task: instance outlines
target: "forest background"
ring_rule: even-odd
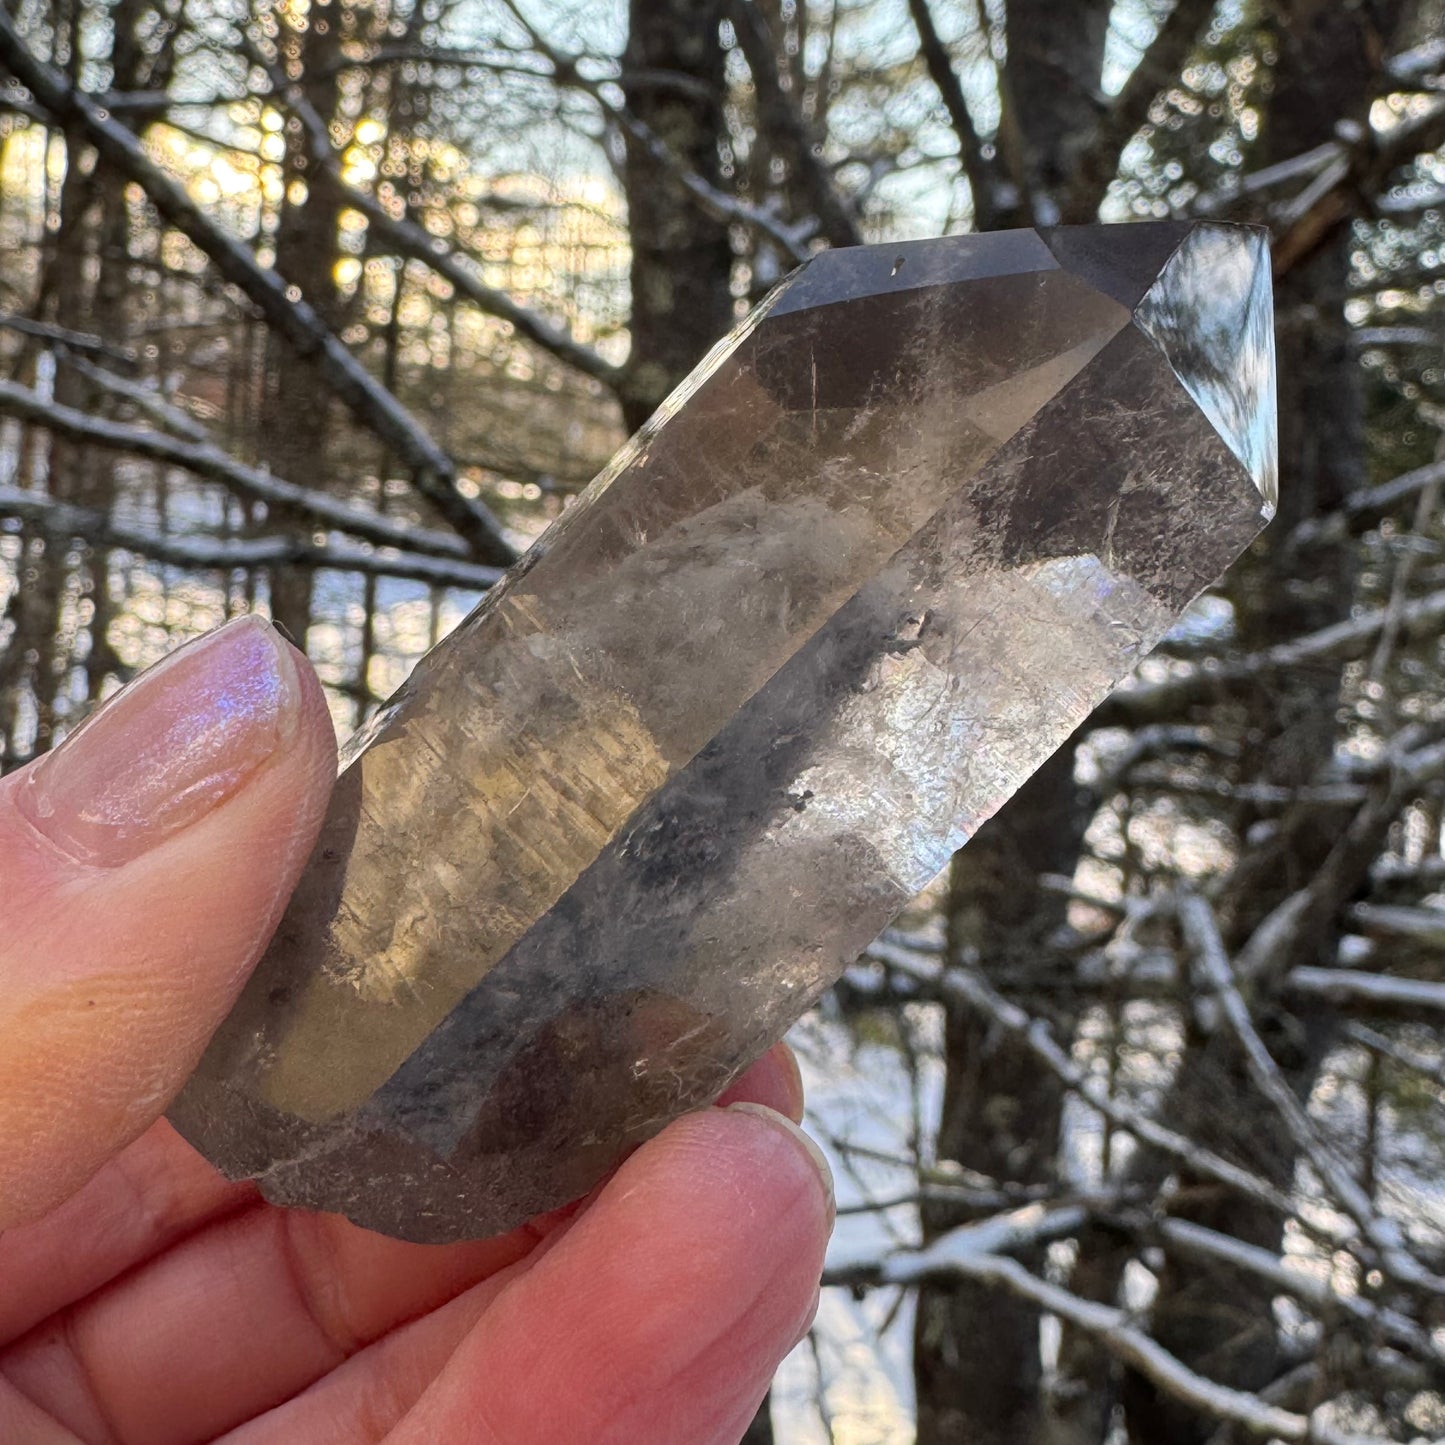
[[[1263,539],[797,1030],[820,1133],[840,1175],[840,1227],[819,1325],[788,1361],[748,1440],[786,1445],[1090,1445],[1430,1439],[1445,1435],[1445,960],[1445,526],[1445,14],[1437,0],[2,0],[0,51],[0,769],[21,767],[167,648],[241,610],[266,610],[307,647],[345,732],[381,701],[746,308],[817,247],[1035,224],[1192,216],[1261,222],[1273,232],[1280,379],[1281,507]]]

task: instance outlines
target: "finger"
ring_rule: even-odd
[[[18,1445],[84,1445],[83,1441],[36,1406],[14,1387],[0,1377],[0,1440]]]
[[[211,1438],[303,1390],[371,1341],[444,1303],[528,1254],[545,1231],[546,1220],[497,1239],[442,1247],[410,1244],[362,1230],[339,1217],[256,1205],[190,1236],[142,1270],[128,1275],[15,1343],[0,1359],[0,1371],[83,1439],[98,1435],[103,1424],[117,1445],[171,1445]]]
[[[760,1103],[797,1123],[802,1123],[804,1108],[804,1093],[801,1075],[796,1057],[787,1043],[781,1041],[753,1065],[715,1101],[720,1108],[743,1102]]]
[[[0,1278],[7,1284],[0,1296],[0,1347],[12,1341],[53,1314],[70,1306],[209,1223],[257,1200],[253,1186],[227,1182],[162,1120],[97,1174],[77,1194],[38,1222],[0,1234]],[[719,1107],[746,1101],[761,1103],[800,1123],[803,1113],[803,1091],[797,1061],[788,1045],[780,1042],[717,1100]],[[84,1251],[74,1248],[77,1238],[87,1242]]]
[[[0,783],[0,1105],[0,1230],[55,1207],[158,1116],[191,1070],[272,932],[317,833],[335,771],[334,735],[320,687],[307,664],[263,622],[243,618],[174,654],[130,685],[52,753]]]
[[[255,1184],[228,1182],[162,1119],[106,1165],[71,1198],[36,1222],[0,1233],[0,1349],[11,1343],[49,1318],[83,1301],[108,1284],[202,1230],[261,1201]],[[527,1235],[545,1237],[574,1205],[530,1223]]]
[[[546,1236],[526,1255],[465,1291],[447,1304],[391,1331],[286,1403],[255,1418],[221,1438],[216,1445],[290,1445],[301,1439],[308,1445],[372,1445],[382,1439],[429,1386],[454,1351],[502,1291],[565,1238],[580,1216],[575,1208],[555,1212],[533,1226]]]
[[[825,1166],[794,1125],[755,1104],[688,1116],[638,1151],[553,1249],[524,1269],[498,1296],[431,1386],[389,1436],[386,1445],[425,1445],[451,1438],[492,1445],[728,1445],[739,1438],[779,1361],[807,1326],[814,1310],[832,1211]]]
[[[669,1217],[669,1211],[694,1208],[678,1187],[690,1179],[706,1192],[707,1180],[694,1177],[694,1153],[707,1149],[689,1118],[646,1145],[592,1201],[588,1209],[555,1230],[530,1255],[431,1314],[387,1335],[288,1403],[226,1436],[223,1445],[286,1445],[301,1439],[312,1445],[358,1445],[379,1441],[403,1418],[494,1303],[530,1289],[526,1278],[551,1256],[571,1249],[573,1237],[597,1215],[604,1233],[616,1229],[621,1193],[651,1200],[657,1239],[674,1241],[691,1216]],[[734,1186],[757,1170],[756,1138],[739,1138],[731,1120],[721,1127],[729,1135],[715,1164]],[[761,1282],[769,1277],[768,1248],[789,1248],[785,1211],[772,1225],[764,1218],[754,1224],[766,1247],[750,1251],[742,1270]],[[592,1252],[614,1250],[622,1241],[613,1238],[585,1245],[562,1268],[579,1273],[578,1285],[590,1277]],[[501,1437],[464,1430],[454,1435],[428,1433],[434,1425],[412,1418],[406,1423],[417,1439],[464,1439],[486,1445]],[[578,1415],[576,1436],[519,1435],[507,1445],[552,1445],[553,1439],[591,1439],[590,1420]],[[787,1183],[776,1180],[752,1191],[748,1211],[766,1208],[788,1189]],[[564,1316],[546,1323],[543,1336],[563,1342],[577,1337],[577,1322]],[[487,1380],[501,1380],[504,1370],[476,1358],[462,1369],[485,1370]],[[639,1436],[635,1445],[648,1445],[653,1438],[677,1445],[707,1436]],[[775,1123],[764,1127],[762,1173],[767,1176],[773,1147],[766,1130],[786,1127]],[[816,1292],[816,1277],[803,1262],[801,1296]],[[791,1324],[774,1337],[772,1353],[787,1349]],[[682,1273],[673,1278],[672,1289],[686,1299],[689,1281]],[[694,1312],[714,1303],[700,1293],[688,1303]],[[620,1315],[636,1302],[621,1294],[614,1302]],[[816,1175],[801,1188],[805,1197],[817,1192]],[[548,1379],[536,1381],[539,1400],[553,1385]],[[728,1211],[725,1198],[709,1200],[707,1208]],[[695,1220],[694,1227],[706,1229],[706,1216]],[[467,1340],[466,1351],[475,1355],[474,1342]],[[648,1222],[638,1221],[645,1236]]]
[[[435,1310],[392,1331],[293,1398],[216,1439],[215,1445],[377,1445],[415,1403],[495,1298],[529,1262],[524,1259]]]
[[[229,1183],[162,1119],[106,1165],[71,1198],[36,1222],[6,1231],[0,1238],[0,1347],[13,1341],[43,1321],[77,1302],[211,1222],[255,1203],[259,1197],[254,1185]]]
[[[197,1439],[230,1426],[311,1384],[357,1348],[518,1259],[551,1229],[555,1215],[498,1240],[446,1251],[406,1245],[358,1229],[336,1216],[254,1211],[232,1218],[257,1198],[248,1186],[227,1184],[162,1122],[47,1219],[0,1239],[0,1268],[14,1258],[13,1299],[0,1300],[0,1339],[15,1337],[78,1300],[78,1306],[11,1352],[5,1368],[60,1412],[88,1386],[129,1440]],[[801,1092],[792,1052],[780,1044],[729,1090],[729,1102],[751,1101],[801,1113]],[[167,1256],[110,1291],[100,1286],[172,1244]],[[83,1255],[72,1249],[77,1237],[89,1241]],[[83,1431],[88,1420],[76,1416],[69,1423]]]
[[[226,1445],[275,1445],[303,1438],[310,1445],[349,1445],[379,1440],[415,1401],[495,1295],[561,1239],[562,1230],[549,1232],[546,1242],[524,1260],[497,1273],[441,1309],[385,1336],[313,1385],[292,1402],[253,1421],[226,1437]],[[781,1042],[746,1072],[717,1101],[719,1108],[742,1102],[761,1104],[799,1122],[803,1111],[802,1079],[793,1051]]]

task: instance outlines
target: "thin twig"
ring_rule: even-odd
[[[1119,689],[1093,713],[1092,726],[1119,726],[1175,715],[1193,705],[1210,700],[1229,689],[1269,678],[1281,672],[1324,662],[1345,662],[1363,657],[1391,618],[1387,609],[1377,609],[1309,634],[1233,660],[1195,665],[1156,682],[1138,683]],[[1445,620],[1445,590],[1436,590],[1404,606],[1393,616],[1402,634],[1412,636],[1435,632]]]
[[[1362,1439],[1335,1430],[1320,1419],[1266,1404],[1259,1396],[1216,1383],[1192,1370],[1131,1322],[1125,1311],[1086,1299],[1044,1280],[997,1251],[1076,1232],[1085,1212],[1074,1207],[1051,1211],[1033,1206],[1001,1219],[961,1227],[943,1235],[923,1249],[845,1265],[825,1272],[824,1284],[914,1285],[930,1280],[964,1278],[1001,1287],[1098,1339],[1114,1357],[1145,1375],[1169,1395],[1216,1418],[1230,1421],[1255,1435],[1308,1445],[1365,1445]]]
[[[1385,608],[1385,620],[1366,674],[1371,683],[1380,683],[1395,649],[1400,633],[1400,619],[1408,602],[1410,583],[1420,555],[1418,550],[1411,548],[1401,552],[1395,563],[1390,595]],[[1417,499],[1412,535],[1423,535],[1438,503],[1442,481],[1437,478],[1421,489]]]
[[[129,349],[118,347],[101,337],[38,321],[14,314],[0,313],[0,327],[36,338],[58,343],[75,352],[102,355],[118,364],[133,367],[137,360],[136,354]]]
[[[680,161],[665,141],[624,106],[618,106],[605,95],[604,83],[587,78],[578,68],[578,57],[562,53],[550,43],[511,0],[504,0],[507,10],[527,34],[538,51],[552,67],[551,77],[558,86],[569,86],[583,91],[615,125],[624,130],[652,161],[674,177],[703,212],[717,222],[739,224],[756,229],[774,241],[793,262],[802,263],[812,254],[807,243],[817,233],[817,218],[808,218],[807,223],[791,226],[761,207],[752,206],[718,189]]]
[[[1193,205],[1192,212],[1198,215],[1210,215],[1227,209],[1242,197],[1257,193],[1294,180],[1315,176],[1344,152],[1340,141],[1330,140],[1300,154],[1244,174],[1230,190],[1217,194],[1202,194]]]
[[[479,309],[511,325],[517,333],[577,371],[616,390],[621,384],[624,371],[570,336],[564,329],[519,303],[504,291],[485,285],[470,267],[473,263],[443,239],[405,217],[394,215],[375,195],[346,181],[325,123],[306,97],[302,84],[289,82],[282,70],[253,42],[247,42],[248,54],[268,72],[276,95],[301,124],[310,163],[324,170],[339,189],[347,205],[365,216],[376,237],[395,248],[399,254],[421,263],[450,283],[459,293]]]
[[[212,443],[187,442],[160,431],[133,426],[90,415],[75,408],[43,400],[36,392],[15,383],[0,380],[0,411],[42,426],[56,435],[172,465],[219,484],[240,495],[293,510],[306,517],[380,545],[400,547],[412,552],[465,559],[469,550],[460,539],[448,533],[418,527],[362,509],[243,464]]]
[[[301,535],[274,535],[256,538],[216,538],[157,534],[120,524],[104,512],[58,502],[34,492],[0,486],[0,517],[17,517],[38,526],[52,536],[81,538],[90,544],[124,549],[166,564],[195,569],[228,571],[266,566],[304,566],[423,581],[435,585],[479,591],[492,587],[504,574],[502,569],[404,551],[377,552],[339,542],[319,542]]]
[[[390,391],[370,375],[304,298],[290,294],[283,277],[262,267],[245,245],[222,232],[187,193],[149,159],[138,136],[29,50],[8,10],[0,6],[0,60],[56,120],[83,134],[105,163],[143,190],[162,218],[204,251],[223,278],[239,288],[256,306],[272,330],[297,356],[312,361],[329,388],[413,470],[415,483],[484,562],[506,565],[516,557],[499,522],[484,505],[460,493],[453,462]]]
[[[1299,1153],[1306,1158],[1326,1188],[1379,1254],[1382,1268],[1399,1282],[1445,1297],[1445,1279],[1426,1269],[1410,1252],[1399,1224],[1378,1213],[1365,1190],[1321,1134],[1279,1069],[1259,1035],[1236,981],[1211,908],[1199,894],[1181,891],[1177,907],[1182,931],[1235,1039],[1242,1050],[1252,1082],[1279,1115]]]
[[[1357,1021],[1347,1021],[1342,1031],[1346,1037],[1375,1052],[1383,1055],[1438,1085],[1445,1086],[1445,1056],[1430,1056],[1396,1040],[1390,1039],[1368,1026]]]
[[[932,987],[941,996],[964,1005],[987,1017],[1000,1031],[1021,1041],[1051,1072],[1095,1110],[1140,1141],[1188,1165],[1195,1172],[1210,1177],[1282,1215],[1293,1216],[1298,1209],[1288,1196],[1259,1176],[1200,1146],[1196,1140],[1163,1126],[1108,1092],[1074,1063],[1041,1022],[997,993],[975,970],[920,963],[894,965],[898,971]]]
[[[855,246],[863,240],[854,215],[824,160],[821,139],[812,133],[793,94],[786,90],[778,68],[777,48],[764,13],[754,0],[732,0],[730,12],[740,46],[757,90],[760,114],[772,134],[775,146],[780,143],[807,201],[818,217],[819,233],[835,246]]]
[[[942,101],[958,143],[960,165],[969,184],[973,207],[973,229],[979,231],[991,230],[999,223],[999,208],[995,202],[993,181],[980,136],[970,114],[960,81],[947,49],[938,32],[928,0],[908,0],[909,13],[919,37],[920,50],[930,78]]]
[[[1365,530],[1423,491],[1445,481],[1445,460],[1428,463],[1376,486],[1360,489],[1348,495],[1339,509],[1322,517],[1308,519],[1289,534],[1285,544],[1289,550],[1302,550],[1322,542],[1333,542]]]

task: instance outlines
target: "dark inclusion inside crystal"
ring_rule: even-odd
[[[1201,588],[1216,578],[1272,512],[1275,482],[1268,255],[1261,233],[1237,226],[1169,224],[1002,233],[824,253],[795,275],[707,362],[353,745],[317,855],[257,975],[174,1110],[176,1125],[231,1175],[258,1176],[271,1198],[331,1209],[406,1237],[437,1240],[492,1233],[581,1194],[632,1145],[715,1094],[768,1046],[1129,670]]]

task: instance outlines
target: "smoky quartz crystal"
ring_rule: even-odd
[[[177,1128],[231,1177],[255,1177],[271,1200],[342,1212],[361,1224],[422,1242],[488,1235],[576,1197],[669,1119],[712,1098],[768,1047],[1098,704],[1272,515],[1276,483],[1270,267],[1263,233],[1220,223],[1166,223],[1015,231],[823,252],[796,272],[721,343],[505,579],[346,748],[333,806],[307,873],[257,972],[171,1113]]]

